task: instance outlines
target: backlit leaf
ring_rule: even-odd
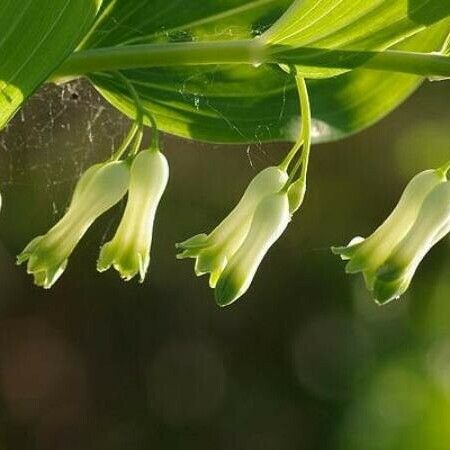
[[[264,65],[259,67],[243,66],[208,66],[130,70],[123,73],[133,82],[147,109],[154,114],[160,128],[167,132],[193,139],[216,142],[261,142],[293,139],[298,128],[298,101],[292,78],[276,66]],[[226,39],[240,39],[262,35],[292,2],[277,0],[258,0],[249,2],[241,0],[191,0],[187,2],[143,1],[118,0],[109,4],[110,9],[86,45],[92,47],[143,43]],[[315,127],[315,142],[337,139],[353,133],[379,120],[396,107],[419,86],[422,80],[416,76],[368,71],[358,69],[337,77],[309,82]],[[428,3],[429,9],[425,12],[420,5],[395,0],[359,16],[352,13],[352,19],[364,17],[359,34],[353,24],[333,21],[330,33],[343,42],[371,43],[383,47],[402,40],[395,48],[417,51],[432,51],[441,49],[450,28],[448,21],[442,21],[449,8],[432,0]],[[94,83],[107,100],[129,116],[133,116],[134,107],[125,88],[108,73],[91,75]],[[368,30],[381,28],[383,38],[368,37]],[[317,6],[330,2],[323,1],[304,1],[302,8]],[[324,38],[325,29],[319,28],[322,46],[332,38]],[[333,0],[336,8],[342,8],[346,0]],[[279,34],[276,29],[263,36],[275,38]],[[309,12],[318,20],[317,10]],[[367,22],[371,16],[373,22],[370,28]],[[377,17],[384,11],[383,21]],[[417,32],[416,37],[403,39]],[[394,3],[399,7],[392,9],[390,5]],[[315,26],[308,29],[311,34]]]
[[[386,49],[446,18],[450,15],[450,2],[445,0],[296,0],[281,18],[262,37],[265,42],[288,48],[301,46],[310,48],[321,49],[325,54],[327,49],[339,49],[369,51],[381,50]],[[300,69],[306,77],[329,77],[343,72],[342,70],[321,68],[313,69],[308,67]],[[316,56],[320,58],[320,50]]]
[[[0,129],[7,123],[28,96],[34,92],[77,46],[92,24],[100,4],[100,0],[54,0],[50,2],[46,0],[1,0],[0,23]]]

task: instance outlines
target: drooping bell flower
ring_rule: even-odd
[[[383,304],[399,297],[407,290],[419,265],[430,249],[450,232],[450,180],[435,187],[427,196],[412,227],[400,243],[377,271],[374,278],[373,285],[374,297],[378,303]]]
[[[139,274],[141,283],[143,282],[150,262],[150,254],[155,216],[160,200],[167,186],[169,175],[169,167],[165,157],[159,150],[145,150],[137,154],[133,161],[130,171],[130,183],[127,204],[124,214],[113,239],[102,247],[97,265],[98,270],[102,272],[113,266],[120,274],[122,278],[128,281]]]
[[[215,291],[216,302],[221,306],[225,306],[231,304],[244,294],[250,286],[257,270],[267,252],[285,230],[291,218],[289,201],[287,193],[282,192],[270,195],[261,200],[253,216],[250,228],[245,239],[239,248],[234,254],[219,277]]]
[[[44,235],[34,238],[17,258],[17,264],[27,263],[27,272],[33,275],[35,284],[48,289],[55,283],[65,270],[70,255],[87,230],[97,218],[122,199],[127,190],[129,181],[129,167],[125,161],[97,164],[88,169],[81,177],[75,189],[69,208],[61,220]]]
[[[177,259],[196,258],[195,269],[196,276],[210,273],[209,283],[210,287],[214,288],[222,272],[233,255],[244,241],[249,231],[255,211],[259,204],[264,198],[281,190],[288,179],[287,173],[277,167],[269,167],[260,172],[249,185],[239,203],[227,217],[209,234],[199,234],[175,246],[182,252],[177,255]]]
[[[348,246],[332,248],[333,253],[340,255],[343,260],[349,260],[346,266],[346,273],[355,273],[362,272],[369,290],[373,289],[374,276],[378,269],[387,259],[395,248],[406,235],[414,224],[425,199],[436,186],[446,181],[446,175],[441,169],[424,171],[414,177],[407,186],[394,210],[381,226],[368,238],[355,237]]]

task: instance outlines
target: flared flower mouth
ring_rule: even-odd
[[[196,276],[202,276],[209,273],[209,286],[214,289],[218,280],[229,260],[243,242],[249,231],[251,222],[250,216],[241,222],[243,223],[228,235],[226,239],[214,241],[214,238],[209,237],[205,234],[198,235],[182,243],[176,244],[176,248],[181,252],[177,255],[177,259],[181,259],[192,258],[196,259],[194,269]]]
[[[53,248],[45,243],[46,236],[38,236],[30,242],[27,246],[17,258],[17,265],[27,262],[27,273],[33,275],[35,284],[46,289],[50,289],[63,273],[67,266],[68,258],[64,253],[60,254],[56,251],[56,246]]]
[[[99,258],[97,264],[97,269],[99,272],[103,272],[107,270],[112,266],[120,275],[124,281],[130,281],[139,274],[139,281],[143,283],[149,266],[150,260],[149,252],[146,249],[139,251],[131,246],[125,249],[114,242],[105,243],[101,249]]]

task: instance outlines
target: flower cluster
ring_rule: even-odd
[[[126,282],[137,276],[143,283],[149,267],[153,230],[157,209],[169,180],[169,167],[166,159],[160,150],[156,124],[153,118],[147,114],[154,131],[152,144],[148,150],[139,151],[143,135],[143,121],[146,114],[132,85],[121,74],[117,76],[127,85],[136,103],[136,121],[124,141],[110,161],[92,166],[80,177],[67,212],[45,235],[33,239],[18,257],[18,264],[27,263],[27,272],[33,275],[36,284],[49,289],[64,272],[71,254],[93,222],[127,195],[125,211],[113,238],[101,247],[97,265],[98,271],[102,272],[114,267]],[[264,257],[286,229],[293,215],[301,206],[305,197],[308,165],[311,145],[311,114],[305,80],[296,76],[302,115],[302,128],[296,143],[280,165],[268,167],[256,175],[231,213],[209,234],[199,234],[177,245],[178,259],[195,258],[195,272],[198,276],[209,274],[209,287],[214,288],[216,303],[221,306],[230,305],[247,292]],[[432,247],[450,232],[450,181],[446,178],[450,168],[450,162],[445,167],[420,173],[410,181],[393,212],[369,238],[354,238],[348,246],[331,248],[333,252],[348,261],[346,267],[347,273],[362,273],[367,286],[378,303],[383,304],[401,296],[408,288],[419,264]]]
[[[127,195],[127,202],[123,216],[113,238],[101,247],[96,269],[102,273],[113,266],[126,281],[138,276],[142,283],[149,268],[153,228],[157,209],[168,182],[169,170],[167,160],[159,150],[159,141],[156,123],[153,117],[146,113],[132,84],[119,72],[116,77],[127,86],[136,106],[136,119],[130,131],[110,161],[90,168],[80,178],[67,211],[60,221],[45,234],[32,240],[18,257],[18,264],[27,263],[27,271],[34,276],[35,284],[49,289],[64,272],[71,254],[90,226],[96,219]],[[304,121],[300,138],[280,165],[266,168],[253,179],[237,206],[209,235],[201,234],[176,245],[179,251],[178,258],[196,258],[195,271],[197,275],[209,274],[209,285],[214,288],[217,303],[222,306],[231,304],[247,291],[265,255],[287,227],[292,215],[302,204],[306,189],[306,171],[311,139],[310,113],[305,81],[299,79],[301,103]],[[151,150],[140,151],[143,134],[144,117],[150,120],[153,130]],[[287,171],[302,145],[304,149],[293,170]]]
[[[269,167],[258,174],[251,182],[237,206],[209,235],[200,234],[176,245],[180,251],[178,259],[196,258],[195,271],[198,276],[210,273],[209,280],[210,287],[215,288],[215,295],[217,303],[221,306],[229,305],[245,293],[248,289],[263,258],[272,245],[280,236],[286,228],[290,220],[290,210],[287,190],[283,190],[288,180],[288,174],[278,167]]]
[[[395,209],[382,225],[369,237],[365,239],[360,237],[354,238],[347,247],[333,247],[333,253],[340,255],[343,260],[348,260],[346,267],[346,273],[362,273],[368,289],[373,292],[375,300],[381,305],[399,297],[407,290],[420,263],[432,247],[450,232],[450,183],[446,176],[447,169],[426,170],[415,176],[407,186]]]
[[[153,228],[157,209],[168,182],[169,170],[167,160],[157,148],[135,152],[124,159],[117,159],[92,166],[80,178],[66,213],[47,233],[32,240],[18,257],[18,264],[27,263],[27,272],[33,275],[36,284],[49,289],[61,276],[75,247],[95,220],[127,195],[125,211],[113,238],[101,247],[97,268],[101,273],[113,266],[123,279],[128,281],[136,276],[143,282],[149,267]],[[292,215],[302,204],[306,188],[305,177],[295,179],[287,172],[287,163],[263,169],[250,183],[236,207],[210,234],[199,234],[177,245],[179,259],[195,258],[195,273],[199,276],[209,273],[209,286],[214,289],[217,305],[224,306],[231,304],[247,292],[264,257],[289,224]],[[348,246],[331,248],[347,262],[346,273],[363,273],[367,287],[379,304],[384,304],[402,295],[408,288],[419,264],[432,247],[450,232],[450,182],[447,178],[448,167],[422,172],[414,177],[407,186],[394,210],[382,225],[368,238],[355,237]]]
[[[69,208],[61,220],[44,235],[34,238],[18,257],[18,264],[27,263],[27,272],[33,275],[36,284],[48,289],[57,281],[66,268],[69,257],[78,243],[95,220],[121,200],[128,193],[127,207],[114,239],[102,248],[98,265],[99,270],[103,271],[112,265],[117,269],[123,278],[128,280],[139,273],[142,282],[148,269],[153,223],[156,209],[168,181],[168,168],[166,159],[159,150],[144,150],[131,159],[103,163],[92,166],[81,177],[74,192]]]

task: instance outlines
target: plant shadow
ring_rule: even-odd
[[[408,17],[417,24],[430,25],[436,23],[450,15],[450,1],[446,0],[408,0]]]

